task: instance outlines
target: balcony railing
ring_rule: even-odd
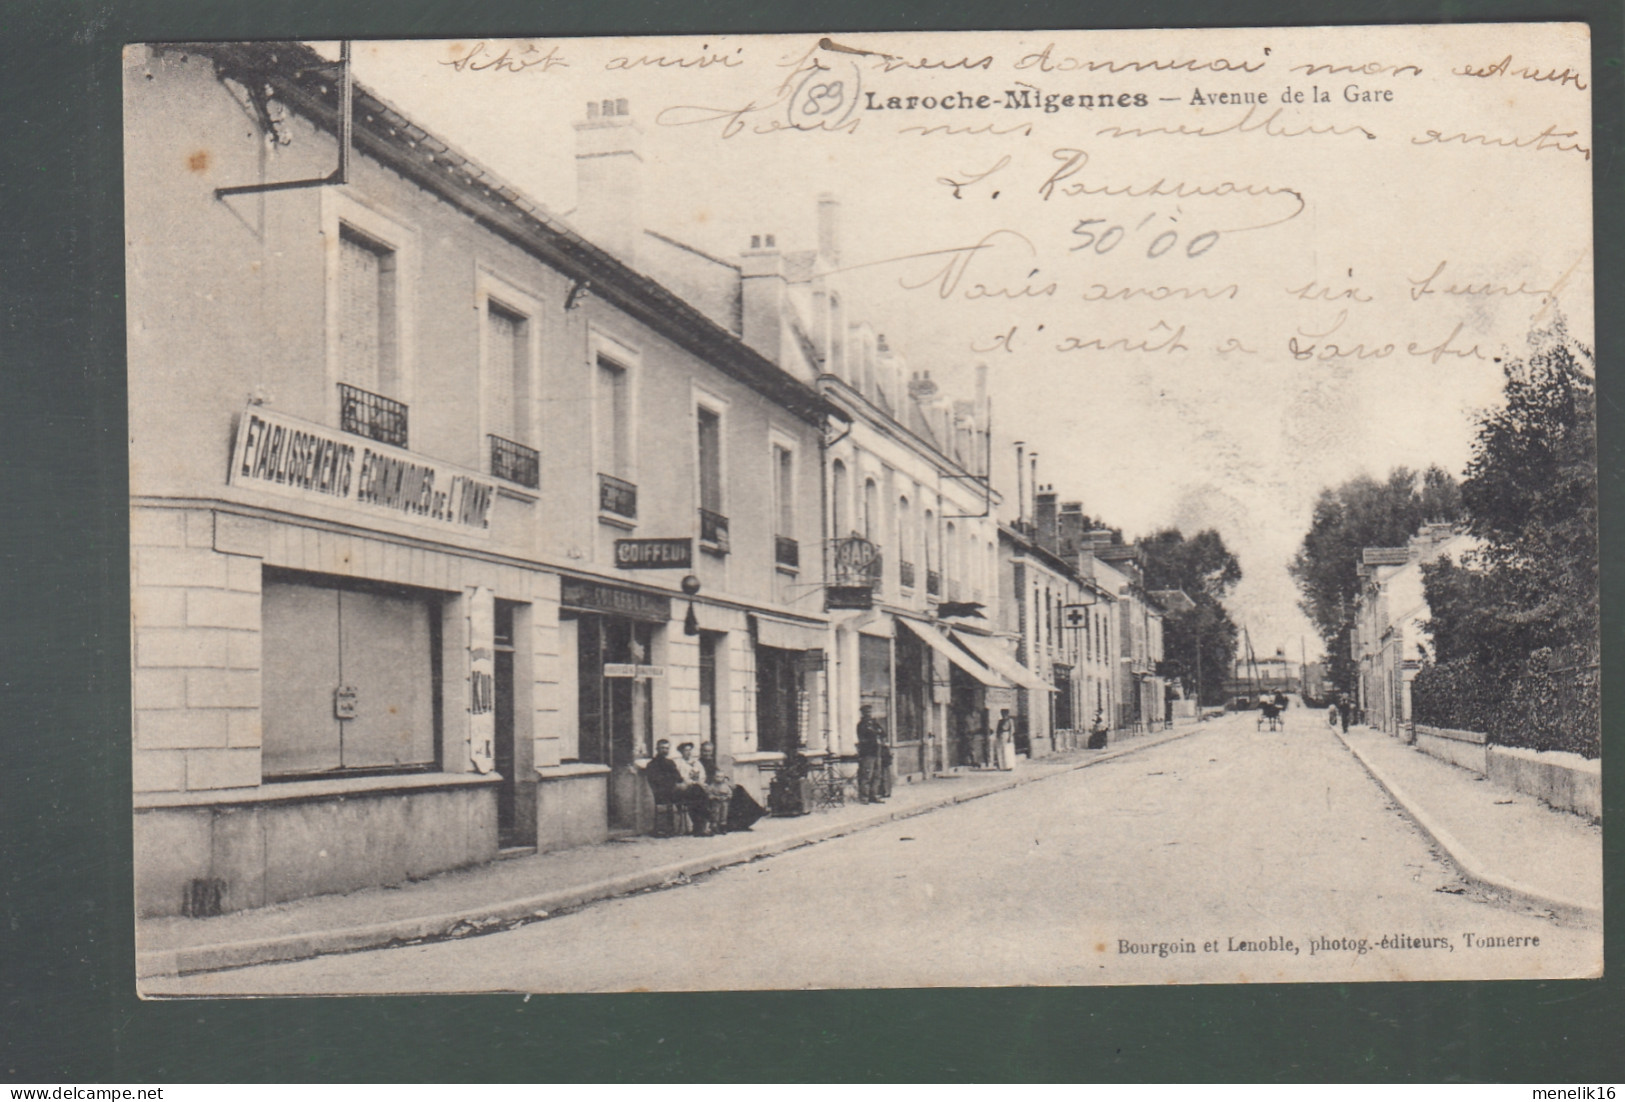
[[[791,568],[799,568],[799,544],[795,539],[784,536],[775,536],[775,563],[780,566]]]
[[[710,550],[725,554],[730,550],[729,533],[729,521],[727,517],[718,513],[701,508],[699,512],[701,545]]]
[[[601,512],[632,520],[637,518],[637,485],[611,475],[599,473],[599,507]]]
[[[490,448],[490,469],[493,476],[533,489],[539,488],[539,452],[535,449],[493,434],[488,436]]]
[[[926,594],[933,597],[940,596],[941,590],[941,579],[938,571],[931,569],[927,569],[926,574]]]
[[[915,565],[911,562],[904,560],[899,560],[899,579],[901,587],[907,589],[913,589],[916,583]]]
[[[389,398],[366,391],[348,384],[340,383],[340,426],[343,431],[372,439],[378,442],[405,448],[408,442],[408,406]]]
[[[881,578],[883,562],[879,546],[860,536],[852,536],[830,540],[830,569],[829,584],[839,586],[879,586]]]

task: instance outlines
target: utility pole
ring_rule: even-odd
[[[1195,638],[1195,667],[1196,697],[1198,717],[1202,715],[1202,674],[1201,651],[1201,637],[1199,628]]]

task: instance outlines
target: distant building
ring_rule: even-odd
[[[1304,680],[1304,667],[1302,663],[1287,658],[1281,651],[1272,656],[1251,659],[1239,657],[1234,663],[1231,676],[1226,682],[1226,692],[1231,698],[1250,697],[1278,692],[1299,694],[1303,692]]]
[[[1424,626],[1430,614],[1424,594],[1421,566],[1445,557],[1458,557],[1478,547],[1481,541],[1446,524],[1428,524],[1402,547],[1363,549],[1358,569],[1361,586],[1355,609],[1350,651],[1358,672],[1358,705],[1366,723],[1394,735],[1407,733],[1412,723],[1411,684],[1422,664],[1432,657],[1432,641]]]

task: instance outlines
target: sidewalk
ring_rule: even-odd
[[[1602,834],[1600,828],[1573,814],[1553,810],[1535,798],[1498,785],[1474,773],[1425,754],[1378,730],[1357,726],[1341,738],[1382,787],[1433,840],[1469,882],[1488,891],[1553,912],[1562,921],[1600,925],[1602,913]]]
[[[633,838],[555,852],[505,859],[392,887],[321,896],[204,919],[169,917],[137,920],[137,977],[180,974],[309,957],[437,937],[453,937],[530,921],[598,900],[682,882],[687,878],[1063,774],[1193,734],[1204,728],[1194,722],[1169,731],[1127,738],[1105,750],[1072,752],[1032,761],[1022,759],[1015,772],[969,771],[896,787],[890,801],[879,806],[855,804],[798,817],[762,819],[751,831],[717,837]]]

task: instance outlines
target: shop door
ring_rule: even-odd
[[[979,718],[979,692],[974,682],[957,667],[951,667],[950,680],[950,730],[952,741],[953,764],[962,766],[977,765],[976,737],[982,733]]]
[[[759,748],[765,751],[788,752],[801,746],[800,732],[803,690],[802,673],[802,652],[762,646],[755,648],[758,688],[757,700]]]
[[[521,835],[518,812],[518,772],[514,726],[514,605],[498,600],[495,608],[494,631],[494,769],[502,778],[497,795],[498,831],[500,846],[516,846],[526,842]]]
[[[649,664],[652,645],[652,625],[616,618],[583,615],[579,619],[578,671],[579,675],[579,760],[609,765],[608,824],[612,830],[637,829],[639,809],[644,802],[646,783],[636,765],[636,758],[651,756],[650,735],[653,725],[652,694],[648,679],[605,676],[605,664]]]

